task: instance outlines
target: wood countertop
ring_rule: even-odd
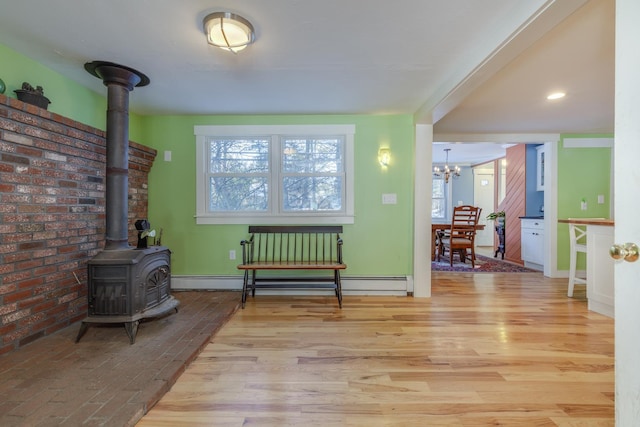
[[[610,226],[614,226],[614,220],[606,218],[569,218],[565,219],[558,219],[558,223],[569,223],[583,225],[591,225]]]

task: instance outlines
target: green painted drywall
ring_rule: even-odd
[[[0,77],[6,85],[5,96],[16,98],[14,90],[21,88],[23,82],[29,82],[33,87],[42,86],[46,97],[51,101],[48,110],[87,125],[104,130],[106,125],[107,91],[106,86],[100,86],[104,89],[104,93],[97,93],[77,83],[15,51],[4,45],[0,44]],[[139,116],[130,112],[129,136],[131,140],[139,142],[141,136],[138,130],[142,128],[138,124]],[[84,64],[78,62],[78,68],[83,68]],[[130,96],[135,96],[135,89]]]
[[[355,124],[355,224],[344,226],[344,257],[348,267],[345,276],[406,276],[412,273],[413,221],[413,154],[414,126],[410,115],[376,116],[157,116],[140,118],[144,139],[140,142],[159,151],[149,178],[149,218],[152,228],[163,229],[163,244],[172,249],[172,272],[177,275],[238,275],[237,260],[229,260],[229,250],[235,249],[240,256],[240,240],[246,237],[247,225],[195,225],[195,146],[194,125]],[[388,168],[382,168],[376,160],[379,147],[390,147],[392,160]],[[382,193],[396,193],[398,203],[394,205],[382,205]],[[164,162],[164,151],[172,151],[172,162]]]
[[[562,135],[557,151],[558,165],[558,218],[576,218],[585,217],[596,218],[601,217],[610,218],[610,186],[612,148],[564,148],[564,139],[569,137],[596,138],[613,138],[611,134],[581,135]],[[569,239],[568,224],[559,223],[557,228],[558,270],[569,270]],[[577,269],[585,269],[585,258],[579,255]],[[597,195],[605,195],[605,204],[597,204]],[[587,211],[581,211],[581,201],[584,197],[587,203]]]

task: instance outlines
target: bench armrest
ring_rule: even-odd
[[[248,264],[253,257],[252,258],[253,249],[254,235],[250,235],[252,236],[248,239],[244,239],[240,242],[242,249],[242,264],[244,265]]]

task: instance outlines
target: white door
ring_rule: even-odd
[[[616,0],[615,129],[614,157],[615,201],[615,243],[633,242],[640,245],[640,223],[638,219],[640,178],[640,87],[638,80],[640,74],[640,56],[637,51],[637,42],[640,38],[640,3],[636,0]],[[640,262],[617,262],[614,268],[615,318],[616,425],[620,427],[640,426],[640,369],[638,365],[640,354]]]
[[[479,223],[485,225],[485,229],[477,232],[475,241],[477,246],[493,246],[494,240],[494,235],[493,221],[487,221],[486,216],[494,211],[494,172],[493,165],[491,169],[478,167],[473,169],[474,175],[474,205],[482,208],[482,211]]]

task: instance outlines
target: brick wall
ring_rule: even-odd
[[[6,353],[84,318],[87,313],[86,262],[103,248],[105,228],[105,175],[106,147],[105,132],[0,94],[0,354]],[[147,217],[147,177],[156,155],[155,150],[130,142],[129,149],[129,241],[134,246],[138,240],[134,225],[135,220]]]

